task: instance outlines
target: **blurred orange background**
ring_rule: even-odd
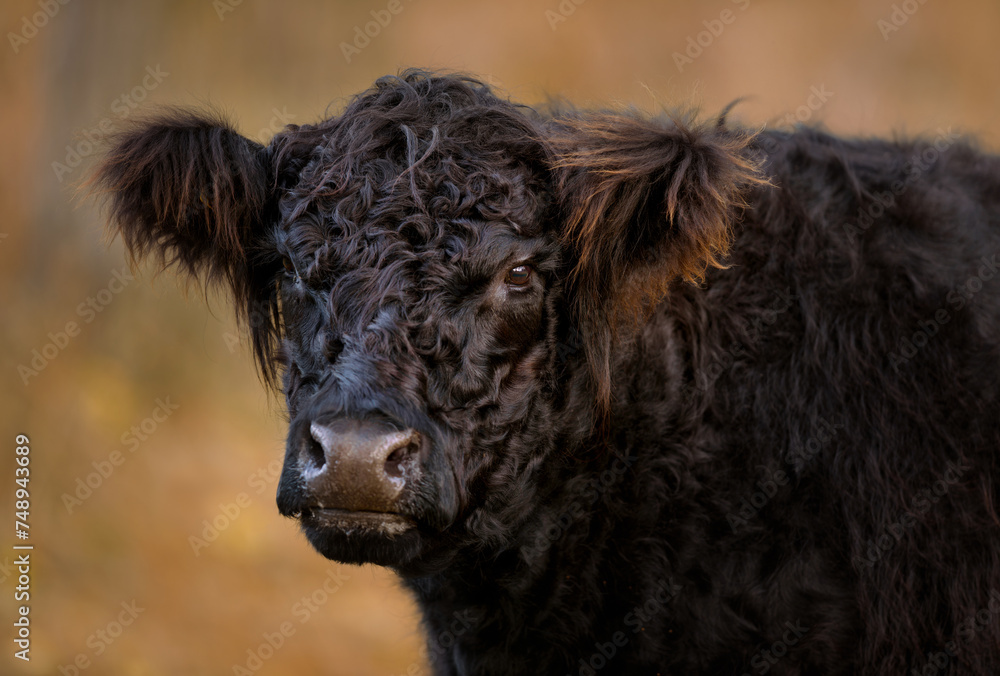
[[[95,157],[94,142],[129,116],[159,105],[213,105],[231,114],[245,134],[264,142],[286,123],[316,122],[380,76],[411,65],[474,72],[526,104],[557,95],[580,104],[625,103],[647,109],[694,104],[710,114],[745,96],[734,117],[754,127],[803,120],[849,135],[933,134],[950,127],[975,134],[994,150],[1000,143],[1000,4],[992,0],[811,3],[786,0],[460,2],[456,0],[349,0],[269,3],[262,0],[18,1],[4,3],[0,119],[0,282],[2,381],[0,392],[0,504],[6,517],[0,541],[2,674],[275,674],[412,675],[426,673],[416,609],[389,573],[377,568],[338,566],[322,559],[273,505],[284,434],[281,399],[263,391],[223,298],[184,287],[171,275],[140,267],[132,281],[119,242],[107,246],[97,206],[73,195]],[[21,432],[31,438],[32,662],[13,658],[14,585],[14,437]]]

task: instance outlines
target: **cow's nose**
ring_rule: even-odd
[[[395,430],[377,423],[347,419],[339,419],[328,423],[312,422],[310,428],[310,438],[304,440],[300,453],[300,465],[307,493],[318,508],[354,511],[397,512],[397,502],[407,483],[415,481],[419,466],[420,435],[414,430]]]

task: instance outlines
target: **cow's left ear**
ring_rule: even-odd
[[[129,253],[136,261],[152,254],[166,265],[177,263],[185,274],[230,286],[237,297],[245,281],[250,245],[260,232],[271,179],[267,149],[239,134],[228,122],[214,115],[180,109],[170,110],[151,119],[136,121],[112,139],[90,182],[94,192],[107,197],[112,232],[121,235]]]
[[[652,120],[629,114],[601,113],[560,118],[552,123],[549,136],[558,195],[564,219],[561,237],[571,256],[570,293],[600,404],[606,405],[610,397],[610,360],[612,343],[628,328],[636,325],[666,293],[670,284],[679,278],[697,282],[709,265],[721,267],[730,241],[730,225],[743,203],[742,194],[747,185],[762,182],[746,148],[753,135],[726,129],[721,122],[700,125],[673,120]]]
[[[110,139],[107,151],[88,182],[92,192],[106,199],[110,218],[109,231],[122,237],[132,261],[154,256],[165,267],[176,263],[184,274],[226,287],[232,294],[238,317],[249,322],[256,357],[269,380],[273,380],[273,360],[268,359],[277,341],[276,312],[273,278],[281,260],[271,252],[271,259],[260,260],[276,198],[274,143],[268,149],[238,133],[230,123],[216,115],[191,110],[169,109],[151,118],[134,121]]]

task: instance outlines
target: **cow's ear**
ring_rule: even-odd
[[[678,279],[698,281],[708,266],[721,266],[729,244],[731,223],[743,203],[742,192],[750,184],[759,182],[756,166],[746,149],[752,135],[726,129],[721,122],[700,125],[680,120],[653,120],[630,114],[604,113],[565,117],[552,122],[550,137],[558,196],[564,218],[560,235],[571,256],[570,294],[600,403],[607,406],[610,396],[610,365],[612,345],[631,327],[635,327]]]
[[[177,263],[190,276],[227,284],[238,299],[245,295],[248,278],[248,255],[255,240],[261,235],[271,181],[266,149],[236,132],[224,119],[198,112],[171,109],[157,117],[136,122],[112,139],[109,149],[90,180],[92,190],[107,199],[112,234],[120,234],[133,261],[153,255],[165,266]]]
[[[132,262],[153,256],[165,267],[175,264],[190,277],[224,285],[231,292],[238,317],[249,329],[254,354],[267,383],[277,383],[273,355],[279,339],[278,305],[273,281],[274,269],[281,264],[266,243],[268,219],[275,217],[276,172],[274,168],[277,142],[266,148],[240,135],[232,126],[218,116],[183,110],[169,110],[158,117],[137,121],[111,139],[108,151],[88,182],[90,190],[107,200],[112,235],[120,234]]]

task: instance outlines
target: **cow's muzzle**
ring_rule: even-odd
[[[302,426],[291,457],[295,480],[279,487],[279,505],[286,504],[282,513],[299,515],[311,526],[348,532],[380,532],[384,535],[400,534],[415,525],[405,507],[417,484],[421,471],[422,436],[413,429],[399,429],[386,423],[348,418],[336,418],[332,420],[313,420],[307,429]],[[295,508],[288,508],[282,492],[298,493]]]
[[[386,513],[396,513],[400,498],[408,483],[415,483],[419,471],[420,435],[412,430],[395,430],[380,424],[340,418],[327,424],[312,422],[309,429],[309,437],[302,440],[299,452],[299,462],[306,491],[317,508]]]

